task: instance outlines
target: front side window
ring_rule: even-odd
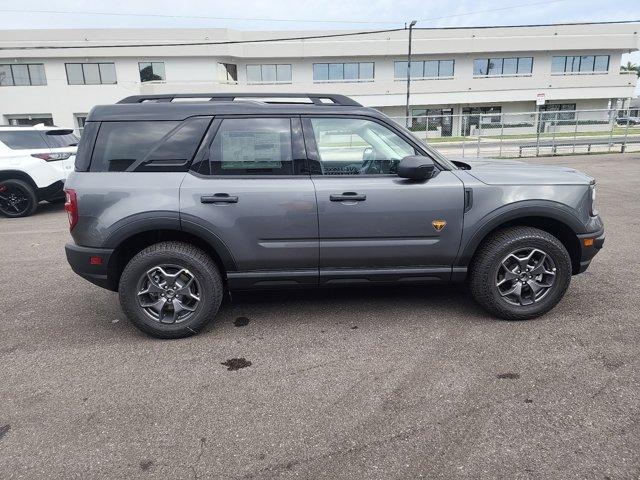
[[[533,57],[511,57],[507,58],[482,58],[474,60],[474,64],[473,75],[477,77],[484,76],[497,76],[520,75],[529,75],[532,73]]]
[[[323,175],[356,175],[371,174],[375,175],[396,174],[397,165],[402,158],[415,154],[415,150],[410,144],[397,134],[388,128],[376,122],[370,120],[353,118],[312,118],[310,121],[321,165]]]
[[[292,68],[290,64],[266,64],[262,65],[246,65],[247,83],[259,84],[263,83],[267,84],[272,83],[291,83],[292,79]]]
[[[223,119],[209,148],[209,174],[214,175],[293,175],[293,164],[291,122],[289,118],[245,118],[241,119]]]
[[[165,66],[164,62],[140,62],[139,65],[140,78],[141,82],[158,81],[166,81],[165,70]]]
[[[86,85],[109,84],[116,84],[115,63],[65,63],[68,85]]]
[[[0,86],[33,86],[46,85],[46,78],[43,64],[0,64]]]

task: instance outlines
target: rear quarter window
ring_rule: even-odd
[[[194,117],[181,122],[177,121],[143,121],[121,122],[102,122],[99,128],[91,160],[90,171],[186,171],[190,162],[198,147],[206,129],[212,117]]]
[[[37,131],[0,131],[0,141],[9,148],[15,150],[40,149],[48,149],[49,147],[41,133]]]

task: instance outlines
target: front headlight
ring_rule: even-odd
[[[590,187],[591,199],[591,203],[590,212],[591,216],[595,216],[599,214],[595,206],[596,198],[596,185],[591,183]]]

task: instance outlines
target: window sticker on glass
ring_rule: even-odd
[[[278,132],[261,132],[232,131],[228,132],[222,132],[222,149],[223,155],[221,168],[226,170],[235,169],[264,169],[281,168],[280,135]]]

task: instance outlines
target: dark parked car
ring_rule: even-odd
[[[225,291],[242,289],[420,283],[469,281],[473,297],[490,313],[504,319],[529,319],[550,311],[563,296],[573,275],[584,271],[604,242],[603,224],[595,209],[595,180],[573,169],[501,161],[451,162],[383,114],[340,95],[200,95],[131,96],[115,105],[97,106],[89,114],[72,173],[66,185],[68,215],[73,242],[66,247],[68,261],[77,273],[97,285],[119,292],[122,309],[138,328],[157,337],[172,338],[195,334],[216,316]]]
[[[640,125],[640,117],[617,117],[616,121],[618,125],[627,125],[627,124],[635,126],[636,125]]]

